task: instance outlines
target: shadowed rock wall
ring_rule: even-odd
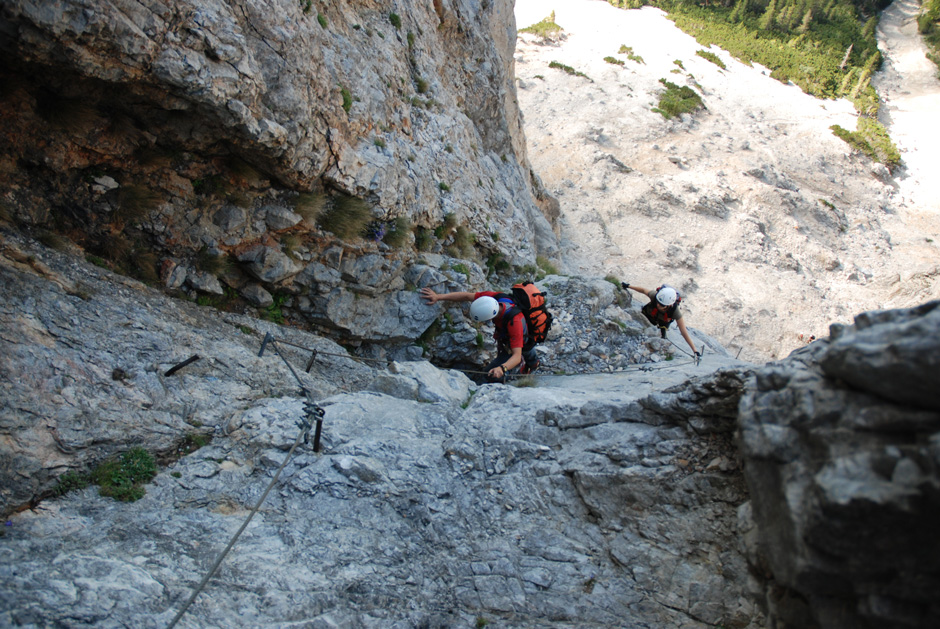
[[[741,517],[756,521],[756,529],[749,537],[752,565],[768,576],[767,605],[778,627],[926,627],[940,624],[940,542],[935,529],[940,510],[940,350],[940,302],[931,302],[915,309],[859,314],[854,326],[833,326],[831,336],[757,372],[740,404],[739,439],[752,501]]]

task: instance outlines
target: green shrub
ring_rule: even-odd
[[[415,81],[416,89],[419,94],[423,94],[427,92],[429,88],[429,84],[428,81],[418,76]]]
[[[204,433],[190,432],[185,435],[182,441],[177,448],[177,455],[184,456],[189,454],[208,445],[212,440],[210,435]]]
[[[603,58],[605,62],[615,65],[623,66],[626,64],[623,61],[611,56],[607,56]]]
[[[353,101],[352,96],[350,92],[345,86],[341,86],[342,107],[347,114],[349,113]]]
[[[571,67],[556,61],[551,61],[548,66],[551,68],[559,69],[570,75],[582,77],[588,80],[593,83],[593,80],[585,74]]]
[[[434,238],[432,232],[427,228],[420,226],[416,226],[414,229],[415,241],[415,245],[418,251],[430,251],[434,243]]]
[[[444,182],[439,182],[438,186],[439,188],[442,192],[446,192],[450,191],[450,189],[449,185]]]
[[[88,474],[70,471],[63,474],[59,477],[56,485],[52,491],[54,495],[61,496],[75,490],[83,489],[91,484],[91,480]]]
[[[474,252],[475,237],[466,226],[460,225],[454,230],[454,245],[464,257],[471,257]]]
[[[446,240],[453,233],[457,226],[457,217],[452,213],[448,213],[443,216],[442,223],[435,229],[434,236],[440,240]]]
[[[626,54],[628,59],[641,64],[645,64],[645,62],[641,56],[634,54],[633,48],[625,45],[621,45],[620,49],[618,50],[618,54]]]
[[[658,105],[653,111],[661,113],[667,120],[685,113],[690,113],[700,108],[704,108],[704,104],[700,96],[688,86],[679,86],[664,79],[659,80],[666,87],[666,91],[661,94]]]
[[[402,25],[401,19],[399,15],[393,12],[389,14],[389,21],[396,29],[400,29]]]
[[[502,254],[498,253],[492,253],[487,258],[486,262],[487,272],[487,276],[502,273],[508,271],[511,267],[510,263],[506,260]]]
[[[142,448],[137,447],[130,450],[117,457],[107,460],[97,467],[90,475],[91,481],[98,485],[100,495],[112,497],[120,501],[130,502],[138,500],[145,494],[143,484],[148,482],[158,473],[153,456]]]
[[[745,63],[757,62],[771,70],[771,76],[782,81],[792,81],[807,93],[826,98],[839,98],[856,86],[845,84],[846,74],[862,69],[877,50],[877,44],[872,36],[874,25],[870,20],[864,24],[859,18],[859,11],[847,0],[832,0],[825,5],[811,10],[788,0],[773,0],[768,3],[751,3],[746,0],[738,0],[733,9],[716,5],[706,8],[679,2],[668,2],[669,16],[679,28],[692,35],[702,46],[717,45]]]
[[[519,33],[528,33],[537,35],[545,39],[552,39],[564,31],[555,21],[555,15],[553,10],[550,15],[539,22],[518,30]]]
[[[274,295],[272,304],[265,308],[263,315],[262,313],[263,318],[278,325],[283,325],[285,321],[284,313],[282,309],[287,300],[287,296],[282,294]]]
[[[469,283],[471,275],[470,269],[467,265],[460,263],[450,265],[451,269],[459,273],[463,274],[466,278],[467,282]]]
[[[701,57],[713,63],[718,66],[722,69],[727,69],[725,64],[718,55],[710,51],[704,50],[696,50],[696,55]]]
[[[409,241],[409,234],[412,228],[410,219],[404,215],[396,218],[390,223],[389,228],[382,240],[389,246],[398,249],[403,248]]]
[[[43,230],[37,235],[37,240],[44,245],[52,249],[59,251],[66,251],[69,247],[69,240],[66,238],[54,232]]]
[[[321,13],[318,13],[317,18],[317,20],[320,26],[325,29],[327,26],[327,19],[325,15]]]
[[[332,233],[342,239],[346,240],[358,237],[366,226],[372,219],[372,210],[370,205],[363,199],[340,193],[333,197],[329,208],[321,214],[318,223],[321,228]]]
[[[838,125],[832,125],[830,128],[835,135],[874,160],[886,165],[889,169],[893,169],[900,164],[900,153],[889,137],[886,129],[875,120],[863,116],[858,119],[856,132],[849,131]]]

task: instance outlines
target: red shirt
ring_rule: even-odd
[[[521,311],[515,316],[508,323],[504,324],[503,319],[503,315],[507,307],[505,303],[499,301],[500,305],[499,313],[493,320],[495,327],[494,336],[498,341],[503,330],[508,334],[508,343],[510,349],[523,348],[525,339],[525,318]],[[500,293],[492,291],[475,292],[474,300],[484,296],[496,298]]]

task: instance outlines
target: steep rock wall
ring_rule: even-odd
[[[362,240],[360,229],[339,238],[321,229],[315,214],[335,198],[334,208],[351,198],[383,225],[400,218],[433,231],[447,215],[464,231],[462,256],[480,260],[494,255],[513,265],[533,265],[537,253],[551,256],[557,249],[552,226],[538,207],[552,205],[528,165],[513,81],[514,22],[511,1],[426,3],[254,1],[228,2],[85,2],[78,0],[58,3],[4,2],[0,46],[3,59],[0,126],[6,142],[0,153],[3,214],[26,226],[53,230],[140,276],[195,295],[222,294],[226,286],[265,307],[277,291],[303,292],[283,284],[338,242]],[[234,260],[237,273],[204,272],[191,264],[197,253]],[[414,236],[408,232],[401,257],[408,263]],[[361,244],[347,250],[347,259],[363,253]]]
[[[818,342],[756,372],[740,405],[739,440],[751,497],[750,506],[742,509],[742,521],[753,519],[757,527],[747,535],[752,565],[768,577],[767,607],[777,627],[936,627],[940,619],[937,593],[940,586],[940,548],[935,525],[940,509],[940,409],[937,392],[940,327],[940,302],[930,302],[915,309],[866,313],[857,317],[854,326],[833,326],[831,338]]]

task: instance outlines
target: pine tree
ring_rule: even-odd
[[[737,0],[733,10],[729,17],[729,21],[733,23],[743,23],[749,8],[749,0]]]
[[[811,5],[809,8],[807,8],[800,25],[798,29],[799,33],[803,34],[809,31],[811,25],[813,20],[813,9]]]
[[[762,30],[771,30],[774,25],[775,19],[778,9],[778,0],[771,0],[762,16],[761,17],[759,23],[759,28]]]

